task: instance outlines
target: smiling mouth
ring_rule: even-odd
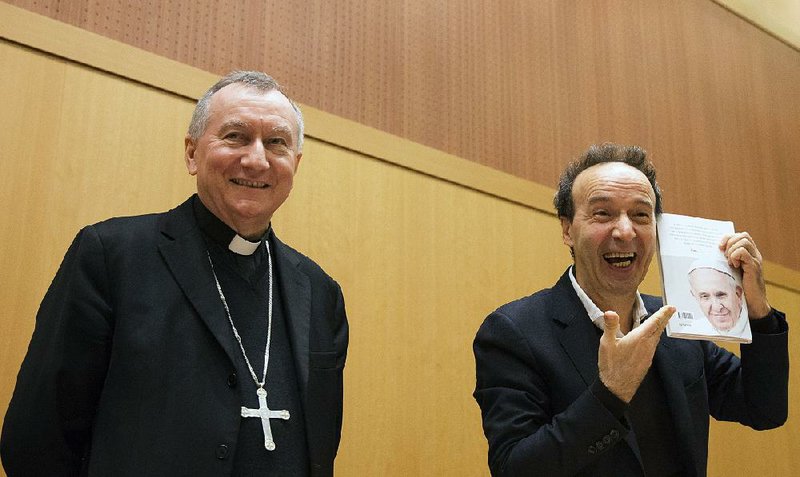
[[[243,179],[238,178],[234,178],[229,181],[237,185],[250,188],[261,189],[265,189],[269,187],[268,183],[257,181],[251,181]]]
[[[608,253],[603,255],[604,260],[611,265],[618,268],[626,268],[632,265],[636,258],[636,254],[632,252],[616,252],[614,253]]]

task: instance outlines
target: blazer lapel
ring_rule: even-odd
[[[593,383],[597,376],[597,351],[598,343],[597,332],[594,325],[588,317],[587,313],[572,287],[567,271],[561,278],[553,289],[555,294],[553,302],[559,308],[552,311],[551,315],[556,325],[558,340],[587,387]]]
[[[299,269],[300,261],[294,253],[273,234],[272,236],[275,254],[275,260],[279,285],[282,295],[292,348],[295,360],[301,396],[305,399],[309,376],[310,334],[311,300],[311,287],[309,277]]]
[[[162,217],[160,227],[162,235],[159,244],[159,250],[172,274],[199,316],[225,351],[232,363],[236,361],[240,352],[234,340],[212,273],[206,252],[207,247],[196,224],[190,198],[178,207],[168,212]]]
[[[590,386],[596,378],[598,373],[597,366],[597,349],[598,341],[594,327],[584,310],[583,314],[575,313],[566,313],[555,319],[562,325],[558,332],[558,338],[562,347],[579,373],[586,386]]]

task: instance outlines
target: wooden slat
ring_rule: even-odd
[[[654,155],[671,212],[733,220],[741,228],[754,232],[765,255],[789,268],[800,270],[800,248],[793,246],[792,237],[800,236],[800,225],[786,209],[773,204],[789,204],[800,170],[794,151],[800,150],[800,52],[711,0],[646,0],[498,2],[488,9],[481,0],[454,2],[359,0],[324,1],[146,0],[7,0],[13,4],[215,75],[242,68],[266,69],[288,87],[294,98],[315,108],[551,188],[564,164],[591,144],[606,141],[641,144]],[[167,90],[199,93],[202,75],[175,76],[168,62],[157,74],[168,79]],[[137,63],[123,54],[116,61]]]
[[[0,2],[0,17],[10,19],[0,23],[0,37],[77,62],[189,98],[196,99],[216,80],[217,76],[130,46]],[[407,168],[551,214],[554,189],[455,156],[331,114],[303,104],[309,136]],[[740,229],[752,230],[762,249],[772,235],[767,230],[786,230],[800,221],[781,222],[782,215],[791,211],[770,205],[768,214],[763,214],[757,205],[750,204],[748,209],[753,217],[769,221],[769,228],[752,221],[736,222]],[[793,183],[800,175],[788,172],[798,168],[798,161],[781,161],[779,170],[770,172],[775,187],[765,184],[759,195],[777,201],[794,187]],[[767,268],[767,278],[771,283],[800,291],[800,272],[772,260]],[[694,188],[680,184],[677,190],[665,186],[668,208],[674,212],[691,214],[692,210],[671,206],[673,196],[687,195],[697,202],[708,196],[709,185]],[[715,178],[721,173],[702,160],[689,171],[700,179]],[[655,157],[662,173],[680,171],[681,167],[668,161],[659,162],[657,153]],[[722,218],[728,216],[715,214],[711,208],[705,208],[696,214]],[[742,172],[735,170],[727,174],[734,182]],[[781,125],[788,117],[775,120]]]

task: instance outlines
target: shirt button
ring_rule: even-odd
[[[229,451],[228,445],[222,444],[217,447],[216,452],[216,457],[221,460],[226,459],[228,455]]]
[[[237,386],[237,376],[235,372],[229,375],[227,379],[227,385],[232,388]]]

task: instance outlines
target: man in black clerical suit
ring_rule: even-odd
[[[349,336],[341,288],[312,261],[281,242],[270,227],[271,216],[288,197],[302,153],[303,127],[301,112],[268,75],[256,72],[233,72],[215,84],[197,104],[185,141],[185,159],[189,173],[197,177],[197,194],[167,213],[113,219],[84,228],[76,237],[40,307],[30,347],[22,365],[2,432],[2,460],[8,476],[207,476],[332,475],[342,424],[342,375]]]
[[[554,202],[561,221],[563,241],[571,250],[574,261],[554,286],[500,307],[485,320],[474,341],[477,381],[474,396],[481,408],[484,432],[489,444],[488,464],[493,475],[592,476],[693,476],[706,475],[709,415],[719,420],[736,421],[758,430],[778,427],[786,421],[788,402],[788,372],[787,325],[784,315],[769,306],[762,271],[762,258],[752,238],[744,232],[725,237],[718,246],[732,267],[741,269],[753,335],[752,344],[741,346],[741,359],[710,342],[672,339],[661,333],[675,308],[661,305],[661,299],[637,293],[656,248],[655,218],[661,211],[661,197],[654,168],[641,148],[606,144],[593,147],[564,170]]]

